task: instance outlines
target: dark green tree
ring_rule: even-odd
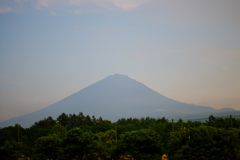
[[[51,130],[50,134],[54,134],[58,136],[59,138],[64,139],[66,136],[66,132],[67,134],[66,128],[60,125],[61,124],[57,124],[51,128]]]
[[[59,159],[61,158],[63,154],[62,143],[63,141],[58,135],[54,134],[52,135],[44,136],[37,139],[35,143],[35,154],[34,158],[37,159],[50,159],[54,160]]]
[[[58,123],[63,126],[66,127],[69,125],[69,116],[67,114],[63,113],[57,117],[57,123]]]
[[[26,155],[28,149],[26,145],[25,146],[22,142],[10,141],[5,141],[4,145],[0,147],[0,159],[3,160],[10,160],[17,159],[21,158]]]
[[[114,130],[110,130],[105,132],[100,132],[96,134],[95,143],[96,141],[96,149],[97,157],[98,157],[102,160],[111,160],[115,158],[116,158],[117,141],[115,135],[116,135],[116,131]]]
[[[216,121],[216,117],[215,117],[212,115],[211,114],[206,122],[206,125],[209,126],[214,126]]]
[[[97,121],[97,120],[93,114],[92,119],[93,125],[96,125]]]
[[[156,132],[152,130],[148,129],[141,129],[143,130],[139,130],[123,133],[125,134],[120,135],[121,140],[118,141],[118,146],[117,150],[121,157],[122,156],[131,155],[132,158],[139,160],[152,159],[152,160],[157,159],[162,159],[160,158],[163,154],[163,152],[161,143],[161,139],[160,135]]]
[[[194,128],[192,127],[188,129],[183,129],[173,133],[171,133],[171,137],[169,145],[170,150],[168,156],[169,154],[169,160],[174,160],[178,159],[179,160],[187,159],[196,160],[203,159],[216,160],[214,159],[221,160],[233,160],[238,159],[239,149],[239,142],[238,135],[240,132],[238,129],[232,130],[219,129],[214,127],[200,126],[201,127]]]
[[[31,127],[32,128],[49,128],[54,126],[55,124],[56,126],[56,121],[54,120],[53,119],[50,115],[48,118],[44,118],[44,119],[34,123]]]
[[[93,121],[92,121],[90,116],[88,114],[85,118],[85,125],[92,126],[93,125]]]
[[[86,118],[81,111],[80,113],[79,111],[78,118],[78,125],[80,126],[85,125],[85,118]]]
[[[94,154],[94,134],[91,132],[85,132],[79,128],[74,128],[69,131],[65,140],[64,141],[64,151],[66,159],[77,159],[90,158],[94,157],[93,152]]]
[[[158,118],[157,121],[163,123],[169,122],[167,121],[169,120],[164,117],[160,118]]]
[[[75,114],[69,114],[69,123],[68,127],[69,129],[77,127],[81,126],[80,125],[78,122],[79,119],[77,115]]]

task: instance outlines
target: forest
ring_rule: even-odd
[[[164,117],[160,118],[152,118],[148,117],[139,119],[135,118],[122,118],[114,123],[108,120],[103,120],[102,117],[96,118],[93,116],[91,117],[80,112],[79,114],[67,114],[63,113],[55,119],[49,117],[36,122],[30,128],[24,128],[17,124],[8,127],[0,128],[0,159],[3,160],[42,160],[46,159],[57,160],[138,160],[160,160],[165,153],[168,160],[231,160],[240,159],[240,119],[230,117],[215,117],[211,114],[205,123],[198,121],[190,121],[184,122],[181,118],[177,121],[169,120]]]

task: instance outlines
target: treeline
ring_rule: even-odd
[[[74,114],[67,114],[63,113],[54,120],[52,117],[49,117],[34,123],[30,128],[23,128],[18,124],[0,129],[0,159],[22,159],[41,160],[45,159],[60,160],[76,160],[80,159],[93,160],[106,160],[135,159],[133,160],[149,159],[156,160],[161,158],[163,154],[167,154],[169,160],[184,159],[221,159],[225,160],[240,159],[240,119],[228,117],[226,118],[215,117],[211,115],[205,123],[188,121],[184,123],[181,118],[176,122],[170,121],[164,117],[155,119],[148,117],[139,119],[135,118],[122,118],[114,123],[108,120],[103,120],[101,117],[97,118],[83,115],[82,111],[78,115]]]

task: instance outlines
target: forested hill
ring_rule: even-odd
[[[46,118],[34,123],[28,128],[23,128],[19,125],[5,127],[0,129],[0,159],[4,160],[11,159],[17,159],[26,157],[31,160],[40,159],[66,160],[73,159],[78,160],[82,159],[101,160],[111,160],[132,159],[136,160],[147,159],[157,160],[162,158],[163,154],[167,155],[169,160],[182,159],[200,159],[203,157],[206,159],[239,159],[240,141],[239,137],[240,133],[240,119],[231,117],[231,116],[223,118],[210,115],[208,119],[204,123],[197,121],[193,122],[191,121],[183,122],[182,118],[175,121],[169,120],[164,117],[155,119],[150,117],[142,118],[120,118],[117,122],[113,123],[100,117],[98,119],[94,116],[91,117],[80,112],[79,114],[67,114],[63,113],[55,119],[51,117]]]

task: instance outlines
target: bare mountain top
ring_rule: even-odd
[[[217,115],[219,114],[219,111],[214,109],[210,107],[198,106],[191,104],[182,103],[168,98],[149,88],[143,84],[139,82],[124,75],[115,74],[107,77],[106,78],[91,85],[68,97],[45,108],[38,111],[8,120],[4,122],[0,123],[0,127],[3,127],[11,125],[15,125],[17,123],[25,127],[30,127],[33,123],[49,116],[55,118],[64,112],[70,114],[82,112],[86,115],[95,115],[95,117],[103,117],[103,119],[107,119],[112,121],[116,121],[120,118],[126,118],[130,117],[135,118],[148,117],[184,118],[207,118],[210,114]],[[221,110],[221,116],[225,114],[229,115],[229,113],[234,114],[239,114],[238,111],[228,110],[225,112]]]

